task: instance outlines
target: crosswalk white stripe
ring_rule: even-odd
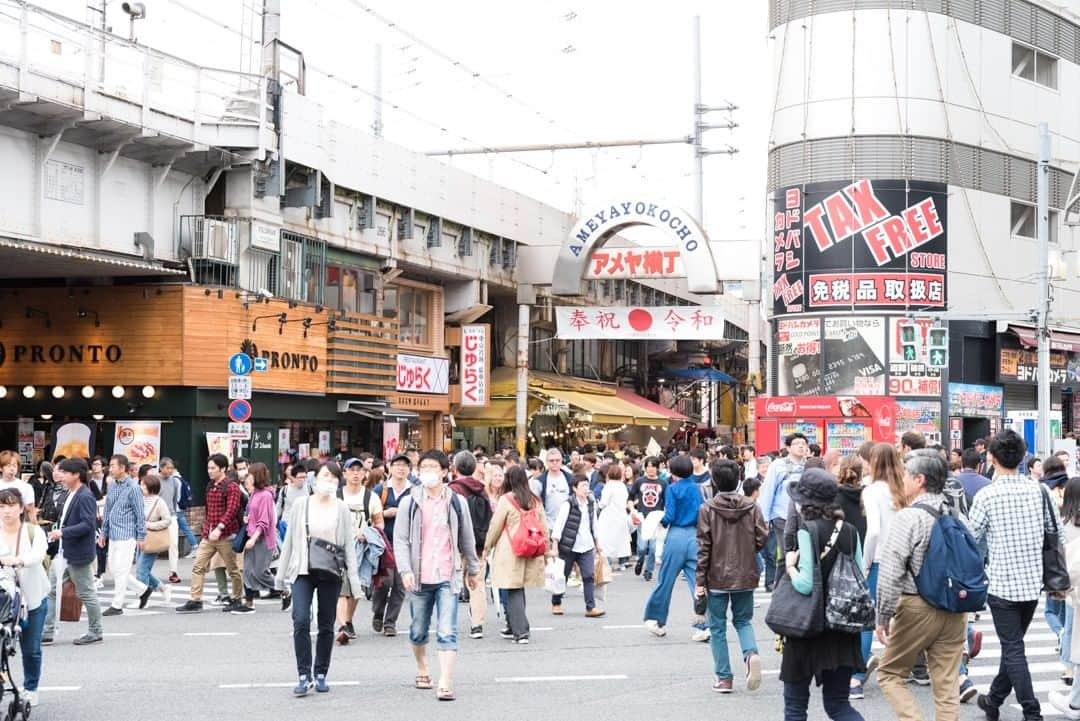
[[[1058,661],[1051,661],[1049,662],[1043,662],[1029,663],[1028,666],[1030,672],[1033,676],[1040,673],[1046,673],[1053,672],[1059,675],[1063,669],[1062,664]],[[992,677],[996,675],[998,671],[997,663],[992,665],[980,666],[969,668],[969,677]]]

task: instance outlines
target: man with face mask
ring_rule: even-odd
[[[400,517],[394,527],[394,552],[405,590],[409,593],[412,621],[409,632],[417,667],[415,687],[430,690],[433,686],[427,663],[426,652],[433,612],[436,617],[436,632],[440,675],[437,694],[438,700],[453,700],[452,678],[457,649],[457,605],[463,576],[467,575],[470,590],[479,589],[479,563],[470,515],[461,498],[444,483],[450,462],[442,451],[430,450],[421,456],[419,466],[421,487],[412,490],[399,506]],[[466,568],[461,569],[463,558]]]
[[[248,475],[250,462],[246,457],[238,457],[234,463],[235,470],[240,483],[243,484]]]

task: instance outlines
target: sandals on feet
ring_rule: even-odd
[[[433,688],[431,677],[428,675],[416,675],[414,688],[421,690],[429,690]]]
[[[455,696],[452,690],[448,688],[440,688],[437,692],[437,699],[440,701],[451,701],[455,700]]]

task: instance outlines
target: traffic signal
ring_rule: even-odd
[[[904,323],[899,326],[900,334],[900,343],[902,354],[902,358],[904,362],[917,362],[919,358],[916,326],[912,323]]]
[[[945,368],[948,364],[948,328],[940,327],[929,328],[928,337],[928,366],[934,368]]]

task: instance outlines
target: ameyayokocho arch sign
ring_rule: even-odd
[[[606,204],[593,206],[593,212],[583,216],[573,228],[561,248],[555,266],[550,292],[556,295],[579,295],[591,254],[618,232],[631,226],[645,226],[652,227],[663,233],[680,252],[688,283],[688,290],[694,293],[713,294],[718,292],[718,280],[710,243],[698,223],[690,214],[670,202],[655,198],[630,196],[616,199]]]

